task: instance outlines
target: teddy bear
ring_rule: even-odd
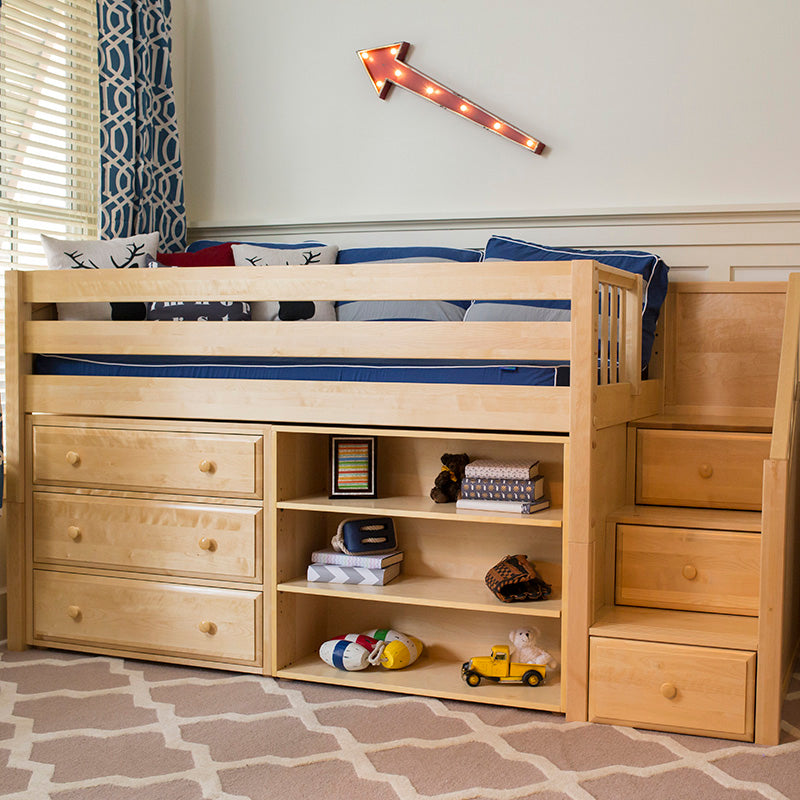
[[[458,498],[464,474],[464,468],[470,459],[466,453],[454,454],[446,453],[441,456],[442,467],[435,479],[433,488],[431,489],[430,496],[435,503],[444,503],[453,502]]]
[[[537,644],[540,633],[539,629],[528,627],[521,627],[512,630],[508,636],[512,644],[512,657],[515,662],[544,665],[554,669],[558,666],[558,662],[546,651],[540,648]]]

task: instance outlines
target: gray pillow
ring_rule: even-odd
[[[130,237],[104,240],[65,240],[42,234],[41,239],[48,264],[51,269],[129,269],[145,267],[147,255],[158,251],[159,233],[155,232]],[[58,318],[63,320],[145,319],[145,303],[92,303],[58,303]]]
[[[261,266],[321,264],[335,264],[338,251],[337,245],[319,245],[312,243],[302,243],[282,246],[274,244],[263,246],[256,244],[234,244],[232,249],[236,266]],[[256,301],[251,303],[252,320],[265,321],[294,321],[298,320],[321,321],[332,321],[336,319],[333,301]]]

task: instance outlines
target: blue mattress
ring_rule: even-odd
[[[390,360],[253,358],[231,357],[227,358],[175,356],[37,355],[34,362],[35,374],[98,376],[168,377],[268,380],[289,380],[461,384],[524,386],[567,386],[569,382],[569,364],[554,362],[531,362],[511,363],[481,360],[469,361],[444,360],[436,361],[416,360],[412,361]]]

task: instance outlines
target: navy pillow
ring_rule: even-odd
[[[641,275],[643,280],[642,336],[642,365],[646,366],[651,355],[659,312],[666,295],[668,282],[668,267],[657,255],[644,251],[579,249],[547,246],[494,235],[487,242],[484,261],[554,261],[590,258],[612,267]],[[569,319],[570,302],[566,300],[544,301],[474,301],[464,318],[468,320]]]
[[[336,303],[337,319],[345,321],[366,320],[461,321],[469,305],[469,301],[442,300],[422,301],[341,301]],[[441,247],[407,246],[403,247],[364,247],[339,250],[337,264],[380,263],[463,262],[479,262],[482,254],[477,250]],[[457,271],[453,278],[457,281]]]
[[[251,308],[249,303],[241,301],[159,301],[146,303],[146,319],[150,321],[249,321],[251,317]],[[146,256],[145,263],[147,268],[179,269],[161,263],[151,256]]]
[[[249,321],[251,317],[250,303],[238,301],[173,301],[171,302],[153,302],[147,304],[147,320],[164,321],[186,320],[195,321]]]

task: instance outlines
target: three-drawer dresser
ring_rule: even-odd
[[[149,422],[94,421],[78,418],[33,418],[29,427],[33,455],[31,483],[31,643],[57,644],[111,653],[153,655],[162,660],[209,665],[229,665],[245,671],[263,671],[263,622],[269,595],[264,589],[263,537],[264,511],[263,485],[264,433],[259,430],[233,432],[223,424],[161,425]]]

